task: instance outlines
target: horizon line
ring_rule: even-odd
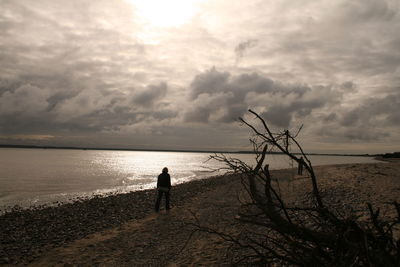
[[[159,149],[125,148],[116,148],[94,147],[90,147],[68,146],[55,146],[33,145],[27,145],[5,144],[0,144],[0,148],[21,148],[44,149],[59,149],[82,150],[88,150],[121,151],[138,151],[161,152],[176,152],[199,153],[224,153],[235,154],[233,153],[242,154],[254,154],[254,151],[239,151],[241,150],[235,151],[213,150],[182,149]],[[379,156],[384,155],[384,153],[376,154],[363,153],[359,154],[355,153],[321,153],[311,152],[309,153],[304,153],[307,155],[315,155],[338,156]],[[285,153],[279,152],[269,152],[266,154],[283,154]],[[293,152],[293,154],[302,154],[299,152]]]

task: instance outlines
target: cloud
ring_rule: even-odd
[[[320,86],[310,87],[306,85],[288,84],[273,80],[257,73],[243,74],[235,76],[227,72],[220,72],[213,68],[196,76],[191,84],[189,95],[193,105],[185,115],[185,121],[200,122],[206,123],[211,121],[227,123],[237,121],[238,117],[243,117],[248,108],[259,109],[266,118],[276,126],[288,127],[294,117],[303,118],[310,114],[314,110],[319,109],[329,105],[337,104],[340,100],[343,94],[341,90],[342,86]]]
[[[139,92],[135,93],[132,100],[133,104],[136,104],[140,106],[150,107],[153,106],[156,100],[164,98],[166,94],[167,90],[167,84],[164,82],[157,85],[151,85]]]
[[[230,75],[228,72],[221,72],[217,71],[215,67],[210,70],[200,74],[195,77],[191,84],[191,89],[190,94],[192,101],[200,96],[199,95],[206,93],[210,95],[214,94],[220,91],[227,91],[230,89],[225,87]]]
[[[61,5],[50,1],[38,1],[34,3],[27,1],[9,2],[1,2],[0,27],[1,31],[0,46],[2,52],[0,58],[0,133],[19,134],[33,134],[50,132],[56,134],[117,130],[124,125],[132,124],[151,118],[158,121],[172,118],[177,113],[172,109],[167,110],[164,106],[151,107],[167,96],[167,83],[156,72],[161,72],[152,59],[151,48],[137,39],[131,32],[137,28],[136,22],[132,19],[133,9],[126,1],[117,1],[111,4],[107,1],[70,1]]]
[[[359,99],[351,106],[347,102],[363,90],[353,82],[349,81],[337,84],[323,85],[312,85],[284,83],[256,73],[235,75],[212,68],[194,77],[188,93],[191,105],[184,113],[185,122],[209,124],[235,122],[240,117],[246,116],[248,107],[256,110],[272,125],[279,128],[289,128],[298,126],[305,123],[310,134],[314,135],[319,133],[326,136],[347,140],[377,141],[392,136],[391,130],[386,127],[398,127],[400,113],[397,108],[400,103],[400,93],[392,93],[382,97],[370,97]],[[376,131],[375,127],[381,129]]]
[[[40,140],[38,141],[45,140],[49,140],[53,138],[54,138],[54,136],[48,135],[13,135],[11,136],[0,136],[0,140],[4,139],[5,140],[9,139],[12,140]]]
[[[247,50],[253,47],[257,44],[257,40],[247,40],[247,41],[239,43],[235,48],[234,50],[236,55],[236,64],[240,62],[240,61],[243,57],[246,51]]]
[[[312,1],[300,0],[257,1],[204,1],[196,7],[197,13],[180,26],[159,28],[145,24],[131,1],[101,1],[77,0],[58,2],[44,0],[0,1],[0,135],[5,136],[54,136],[50,142],[72,142],[106,142],[135,147],[144,143],[154,144],[154,135],[162,146],[216,146],[220,144],[236,146],[244,134],[235,128],[237,118],[246,116],[248,107],[262,114],[275,128],[290,128],[303,124],[306,137],[309,142],[330,143],[332,139],[343,147],[354,142],[364,142],[366,150],[374,140],[389,140],[398,146],[400,141],[396,136],[399,126],[400,38],[400,12],[397,0]],[[196,137],[196,142],[191,142],[191,135]]]
[[[395,75],[393,75],[400,63],[400,54],[397,48],[400,38],[396,33],[400,24],[399,8],[396,1],[384,0],[355,1],[337,1],[333,2],[317,1],[295,1],[297,2],[283,1],[248,3],[254,5],[257,10],[253,10],[245,19],[230,27],[242,30],[236,34],[232,33],[240,43],[245,35],[247,39],[258,39],[257,44],[246,56],[245,68],[261,70],[265,73],[270,73],[269,78],[275,78],[284,77],[291,82],[297,81],[311,83],[321,83],[340,82],[344,80],[352,80],[360,84],[367,81],[373,76],[378,76],[393,73],[386,78],[387,84],[395,84]]]
[[[39,132],[42,133],[47,131],[60,133],[66,130],[73,132],[77,132],[81,131],[88,132],[117,130],[124,125],[134,124],[149,118],[159,121],[176,117],[177,113],[173,110],[168,110],[163,104],[152,108],[158,101],[162,101],[166,95],[167,83],[162,83],[158,85],[150,85],[144,88],[132,89],[126,92],[119,90],[107,91],[94,88],[86,88],[70,95],[60,95],[58,91],[53,91],[36,87],[29,84],[21,86],[13,91],[7,90],[0,98],[0,119],[1,125],[0,129],[2,133],[22,133],[26,134]]]
[[[396,15],[396,10],[392,8],[389,3],[392,1],[387,1],[369,0],[365,1],[361,0],[354,1],[346,1],[342,3],[339,7],[341,10],[340,16],[344,19],[354,22],[364,23],[367,21],[391,21]]]
[[[30,115],[34,114],[41,113],[46,110],[48,103],[46,98],[50,95],[47,91],[32,85],[26,84],[19,87],[13,91],[8,91],[4,92],[0,99],[0,113],[4,115],[17,115],[23,113]]]
[[[318,130],[315,130],[314,134],[318,135],[319,137],[330,141],[327,142],[336,143],[343,143],[345,140],[349,142],[353,142],[362,144],[364,142],[378,142],[387,141],[391,137],[391,133],[386,131],[382,131],[382,129],[378,129],[371,127],[367,126],[355,127],[352,126],[348,127],[342,127],[339,125],[335,125],[335,127],[322,127]]]
[[[385,126],[400,126],[400,112],[398,107],[400,106],[400,93],[398,92],[395,94],[390,94],[384,97],[371,97],[366,100],[355,107],[346,112],[342,117],[340,121],[342,126],[360,126],[364,125]]]

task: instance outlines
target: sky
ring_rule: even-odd
[[[286,128],[293,132],[303,124],[298,140],[308,152],[348,153],[380,153],[400,151],[400,2],[396,0],[171,0],[68,0],[0,0],[0,144],[24,144],[35,145],[154,149],[219,150],[235,151],[249,149],[250,130],[237,121],[241,116],[251,123],[256,122],[247,109],[252,109],[261,115],[275,132]]]

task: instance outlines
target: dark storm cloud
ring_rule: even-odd
[[[400,91],[379,96],[369,97],[355,103],[350,107],[345,107],[337,106],[335,113],[331,113],[321,118],[322,123],[315,127],[314,133],[338,141],[348,140],[360,142],[370,142],[388,140],[388,138],[396,138],[398,134],[398,128],[400,124],[400,112],[398,107],[400,106]]]
[[[151,85],[145,88],[132,89],[127,92],[122,92],[117,90],[110,92],[94,89],[83,89],[72,95],[58,95],[50,90],[43,89],[29,84],[21,86],[13,91],[9,90],[4,93],[0,98],[0,120],[1,124],[0,129],[2,133],[12,134],[19,133],[45,133],[46,131],[61,132],[66,130],[74,132],[87,131],[117,130],[121,126],[134,124],[149,118],[160,121],[178,115],[171,110],[166,110],[161,106],[157,108],[150,110],[143,109],[143,107],[148,108],[164,98],[166,93],[167,83],[162,83],[158,85]]]
[[[398,127],[400,122],[400,92],[392,93],[385,96],[370,97],[353,103],[354,108],[342,106],[344,102],[358,92],[364,90],[351,81],[335,85],[319,86],[313,86],[293,84],[286,84],[255,73],[236,75],[212,69],[196,76],[191,84],[189,94],[191,101],[191,106],[185,111],[184,118],[186,122],[209,123],[219,122],[230,123],[245,115],[248,108],[259,110],[262,116],[272,125],[282,128],[289,128],[294,122],[298,125],[305,123],[313,133],[345,140],[375,141],[392,135],[391,130],[384,127]],[[378,126],[380,130],[374,129]]]
[[[229,72],[219,72],[214,68],[202,74],[197,75],[194,79],[191,84],[191,88],[190,95],[192,100],[195,100],[201,94],[206,93],[210,95],[222,90],[229,91],[229,88],[224,88],[230,76]]]
[[[396,94],[390,94],[384,97],[375,97],[366,99],[363,103],[345,113],[342,118],[340,122],[342,126],[354,126],[371,125],[380,127],[381,126],[400,126],[400,91]]]
[[[302,94],[298,94],[298,91],[294,91],[277,99],[278,101],[270,104],[271,106],[261,114],[273,124],[280,127],[288,128],[295,117],[299,121],[306,120],[309,115],[315,110],[333,106],[337,104],[341,101],[343,94],[339,89],[328,86],[317,86],[313,87],[305,87],[308,89]],[[289,92],[293,88],[287,88]]]
[[[224,94],[231,98],[233,103],[242,102],[249,91],[258,93],[273,92],[277,92],[279,85],[275,84],[270,78],[263,77],[256,73],[246,74],[242,74],[237,76],[233,76],[227,72],[220,72],[214,68],[211,69],[195,76],[195,77],[191,84],[190,91],[191,100],[197,99],[200,95],[205,94],[211,96],[213,95]]]
[[[341,99],[343,92],[339,89],[333,88],[330,86],[320,86],[310,87],[305,85],[285,84],[278,81],[274,81],[257,73],[245,74],[234,76],[227,72],[220,72],[214,68],[196,76],[191,84],[190,98],[193,100],[192,106],[185,115],[185,120],[189,122],[207,122],[211,121],[224,122],[231,122],[236,121],[239,117],[243,117],[249,107],[254,108],[260,107],[264,110],[262,113],[270,122],[277,126],[288,127],[295,116],[299,118],[308,116],[313,110],[337,103]]]
[[[291,113],[288,108],[283,106],[277,105],[274,106],[270,108],[265,112],[261,114],[261,116],[268,119],[268,121],[277,126],[282,127],[287,127],[290,123],[292,119],[292,117]]]

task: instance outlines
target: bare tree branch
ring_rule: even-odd
[[[303,125],[293,134],[286,130],[275,133],[271,131],[266,121],[256,112],[249,110],[256,118],[261,129],[240,118],[241,122],[252,130],[254,135],[250,140],[255,155],[256,165],[253,167],[237,159],[229,157],[223,154],[217,154],[210,156],[210,160],[215,160],[224,164],[223,170],[241,175],[241,182],[250,199],[247,203],[242,203],[241,210],[236,218],[238,222],[246,226],[241,236],[233,236],[201,225],[196,216],[194,225],[198,230],[217,235],[244,251],[237,263],[249,263],[266,266],[274,264],[297,266],[400,266],[400,240],[395,238],[393,229],[400,225],[400,204],[392,203],[397,212],[397,218],[392,221],[384,220],[380,215],[379,209],[375,210],[371,204],[367,204],[370,216],[370,222],[360,221],[354,213],[347,216],[340,215],[340,211],[328,209],[330,203],[325,204],[320,192],[317,178],[310,160],[297,139]],[[279,181],[271,176],[267,162],[268,154],[271,150],[281,152],[291,160],[304,167],[308,175],[306,179],[310,183],[312,190],[306,197],[307,201],[302,204],[294,203],[288,203],[282,196]],[[300,153],[301,157],[292,151],[292,147]]]

